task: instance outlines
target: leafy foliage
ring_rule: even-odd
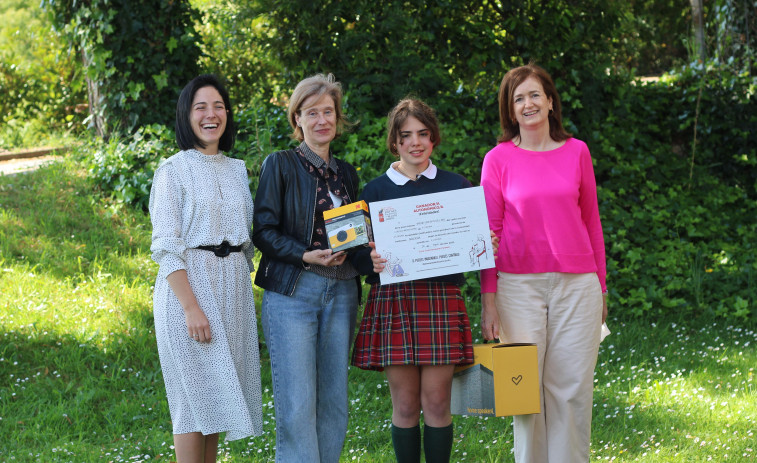
[[[670,311],[697,314],[708,312],[727,317],[749,318],[755,315],[755,272],[757,268],[757,254],[752,237],[757,234],[754,218],[757,214],[757,147],[754,134],[744,129],[757,123],[757,108],[753,101],[753,82],[749,79],[690,70],[682,74],[670,76],[661,83],[639,86],[607,83],[605,97],[611,104],[611,116],[591,134],[590,143],[595,160],[608,257],[608,279],[612,298],[636,316],[656,315]],[[693,133],[695,124],[699,132],[698,138]]]
[[[639,75],[659,75],[674,67],[688,62],[688,52],[686,45],[691,29],[691,7],[690,0],[631,0],[629,4],[631,11],[624,19],[621,32],[618,36],[618,45],[624,52],[616,58],[615,66],[635,69]]]
[[[757,70],[757,7],[752,0],[716,0],[712,8],[711,19],[707,24],[708,34],[711,39],[708,47],[711,51],[710,56],[720,63],[738,72],[745,72],[753,75]]]
[[[54,22],[67,36],[70,44],[81,53],[87,80],[92,123],[100,136],[106,139],[118,131],[127,133],[139,126],[172,121],[179,90],[198,73],[197,63],[199,52],[194,24],[197,16],[186,0],[135,1],[127,0],[44,0],[43,4],[51,12]]]
[[[548,63],[556,76],[577,85],[589,80],[588,75],[601,74],[610,64],[609,52],[613,47],[610,33],[617,26],[624,3],[617,1],[586,1],[579,8],[558,0],[547,0],[529,3],[443,0],[432,2],[413,0],[400,2],[363,0],[348,2],[333,0],[317,3],[301,0],[260,0],[258,12],[266,15],[271,33],[261,38],[271,49],[276,50],[283,69],[283,79],[291,86],[304,76],[318,72],[332,72],[341,80],[348,83],[352,106],[357,114],[383,115],[402,97],[411,92],[433,104],[457,93],[493,92],[506,69],[531,60]],[[561,14],[542,14],[546,11],[559,11]]]
[[[0,7],[0,127],[0,146],[4,148],[22,147],[43,142],[48,132],[60,132],[76,130],[84,119],[86,111],[86,96],[81,70],[71,55],[60,51],[66,47],[60,37],[50,29],[48,20],[40,9],[29,6],[27,2],[20,0],[7,0]]]
[[[92,181],[119,202],[127,204],[133,204],[147,210],[152,179],[161,159],[166,158],[177,152],[174,134],[172,130],[156,124],[139,128],[133,135],[121,137],[111,137],[108,142],[102,142],[89,161],[89,173]]]
[[[229,88],[234,89],[234,100],[241,103],[242,108],[249,106],[253,102],[268,101],[283,93],[280,75],[282,71],[278,58],[278,53],[266,44],[267,37],[269,33],[268,18],[254,6],[258,0],[193,0],[192,4],[201,11],[202,21],[196,26],[201,39],[202,54],[200,62],[203,69],[224,76]]]
[[[287,135],[291,132],[286,115],[286,109],[271,103],[256,102],[235,114],[235,119],[238,129],[235,145],[230,155],[244,160],[250,177],[250,181],[254,191],[263,161],[267,155],[276,150],[287,148],[292,142]]]

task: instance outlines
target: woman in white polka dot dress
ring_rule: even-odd
[[[223,152],[233,148],[235,129],[228,93],[215,76],[201,75],[190,82],[182,91],[177,104],[176,137],[181,151],[163,162],[155,172],[149,206],[153,229],[151,250],[153,258],[160,266],[154,292],[154,314],[157,342],[173,426],[175,449],[178,462],[215,462],[220,431],[226,433],[226,441],[262,434],[262,410],[258,340],[251,279],[253,250],[250,235],[253,212],[253,204],[243,161],[226,157]]]

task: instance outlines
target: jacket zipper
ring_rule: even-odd
[[[311,216],[311,231],[310,236],[312,239],[312,232],[314,228],[315,217],[316,207],[316,200],[313,203],[313,208]],[[298,274],[289,296],[291,297],[295,290],[304,269],[302,269]],[[316,181],[314,195],[317,201],[317,179]]]

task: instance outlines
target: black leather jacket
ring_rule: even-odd
[[[261,253],[261,261],[255,277],[255,284],[261,288],[289,296],[293,294],[297,282],[304,268],[302,258],[308,247],[313,233],[317,180],[304,169],[294,150],[273,152],[263,162],[254,203],[252,242]],[[336,159],[346,189],[351,200],[355,201],[358,197],[358,179],[356,169],[347,162]]]

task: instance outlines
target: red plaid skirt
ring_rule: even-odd
[[[424,281],[413,281],[386,285],[372,285],[353,350],[352,365],[369,370],[381,370],[388,365],[433,365],[464,364],[473,363],[472,335],[465,305],[459,288],[455,284]]]

